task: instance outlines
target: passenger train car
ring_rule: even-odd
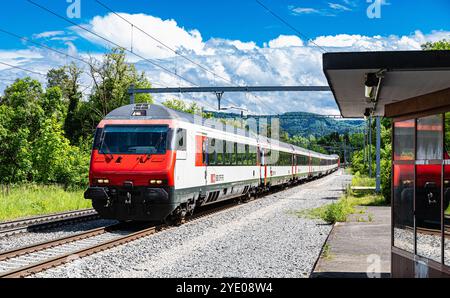
[[[133,104],[118,108],[107,115],[98,125],[95,136],[90,165],[90,186],[85,193],[85,198],[92,200],[93,207],[104,218],[121,220],[150,221],[177,221],[192,213],[196,207],[202,206],[229,199],[254,196],[278,186],[284,186],[304,180],[329,174],[339,168],[339,157],[335,155],[324,155],[264,137],[258,136],[246,131],[234,128],[231,132],[222,128],[222,123],[211,119],[197,121],[195,116],[169,109],[163,106],[143,104]]]

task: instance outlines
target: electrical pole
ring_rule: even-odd
[[[376,140],[376,192],[379,193],[381,189],[381,185],[380,168],[380,164],[381,136],[380,137],[381,132],[380,117],[378,117],[380,116],[376,117],[376,127],[377,131]]]
[[[371,154],[372,150],[372,127],[371,129],[372,121],[372,117],[370,114],[369,119],[369,153],[369,177],[372,178],[372,158]]]
[[[223,91],[218,91],[220,92],[215,92],[218,102],[218,110],[220,113],[221,109],[221,99],[224,93]]]
[[[363,154],[364,166],[366,165],[367,159],[366,147],[367,137],[367,125],[368,124],[364,125],[364,129],[363,138],[364,136],[363,145]]]
[[[134,90],[134,86],[133,83],[130,87],[131,92],[130,93],[130,104],[134,104],[135,102],[135,93],[133,92]]]

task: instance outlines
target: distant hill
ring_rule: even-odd
[[[339,134],[343,134],[347,132],[351,134],[357,131],[363,126],[364,122],[363,120],[343,120],[326,117],[316,114],[304,112],[290,112],[279,115],[281,130],[288,133],[290,137],[297,135],[305,137],[309,137],[311,135],[318,137],[328,135],[333,132],[338,132]],[[240,114],[216,112],[207,111],[210,113],[216,118],[235,119],[240,119]],[[279,117],[274,115],[263,115],[259,116],[249,115],[248,118],[275,117]]]

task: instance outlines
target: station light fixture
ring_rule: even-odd
[[[365,98],[371,101],[375,98],[376,92],[377,87],[379,82],[379,78],[378,78],[376,73],[367,73],[365,77]]]

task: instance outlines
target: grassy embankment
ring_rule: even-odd
[[[48,186],[32,184],[21,185],[6,187],[0,187],[0,221],[10,220],[24,217],[40,215],[79,209],[91,208],[91,201],[83,199],[83,190],[66,191],[61,186]]]
[[[387,205],[385,200],[382,195],[375,194],[373,191],[352,191],[349,185],[342,197],[336,202],[322,206],[318,208],[303,210],[296,212],[298,216],[310,218],[320,218],[329,223],[341,222],[345,222],[350,214],[356,214],[365,215],[365,208],[357,208],[357,206],[382,206]],[[375,179],[361,176],[357,174],[352,179],[351,186],[375,186]],[[373,221],[373,215],[369,213],[366,217],[361,216],[357,218],[360,221]]]

